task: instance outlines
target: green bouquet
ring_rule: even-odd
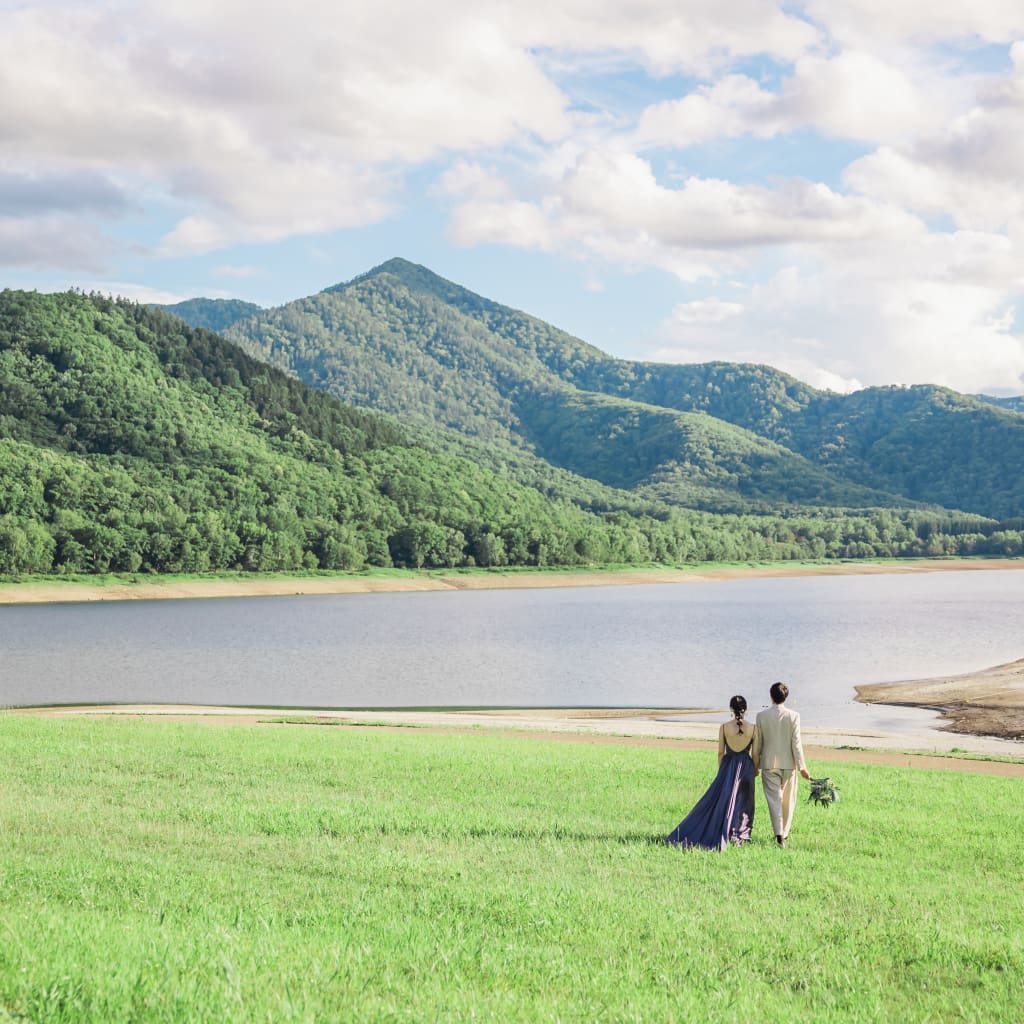
[[[840,800],[840,793],[830,777],[816,779],[810,779],[810,786],[809,801],[824,806],[828,806]]]

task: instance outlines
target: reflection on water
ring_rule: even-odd
[[[724,707],[732,693],[745,693],[754,713],[766,701],[769,683],[784,678],[792,688],[791,704],[809,725],[875,728],[881,716],[933,721],[932,713],[854,705],[853,685],[971,671],[1020,658],[1024,572],[960,571],[912,575],[787,578],[589,588],[160,601],[0,607],[0,703],[11,705],[89,702],[162,702],[319,707],[553,706]]]

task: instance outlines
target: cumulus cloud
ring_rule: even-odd
[[[1024,35],[1024,10],[1016,0],[972,0],[971,4],[956,0],[932,0],[927,4],[893,2],[889,0],[805,0],[804,9],[816,22],[826,27],[832,39],[847,45],[875,45],[913,41],[918,43],[951,40],[980,40],[986,43],[1010,42]]]
[[[1019,238],[1024,231],[1024,201],[1018,184],[1024,174],[1024,44],[1018,43],[1011,48],[1013,67],[1011,73],[982,79],[969,110],[933,131],[921,133],[901,145],[887,146],[854,162],[845,172],[846,183],[861,194],[875,196],[933,216],[946,215],[961,229],[1007,231]]]
[[[776,89],[767,89],[748,76],[730,74],[679,99],[658,103],[644,110],[636,134],[640,146],[688,146],[723,137],[750,135],[766,139],[812,126],[826,135],[877,142],[904,138],[942,120],[943,106],[935,92],[943,90],[937,75],[921,72],[919,83],[905,71],[869,53],[850,51],[826,58],[809,56],[796,60],[793,73]]]
[[[16,170],[0,169],[0,216],[28,217],[59,212],[86,212],[117,215],[127,210],[130,205],[124,190],[107,177],[88,169],[77,172],[61,169],[54,171],[20,169]]]
[[[652,357],[667,361],[720,359],[768,363],[818,387],[847,391],[872,383],[933,383],[971,392],[1021,390],[1024,385],[1024,340],[1013,332],[1013,269],[1007,264],[1000,273],[977,279],[960,272],[975,256],[976,239],[956,237],[945,241],[922,237],[916,246],[905,245],[885,257],[875,250],[835,253],[829,261],[789,265],[744,293],[737,314],[714,321],[674,316],[665,320]]]
[[[704,267],[699,276],[713,276],[744,261],[744,250],[798,243],[824,243],[895,237],[920,226],[920,222],[900,209],[860,197],[844,196],[819,183],[791,179],[775,188],[736,184],[725,180],[691,177],[675,189],[659,183],[648,161],[634,154],[612,151],[588,151],[554,184],[543,200],[531,204],[512,197],[496,197],[485,203],[475,199],[455,210],[455,224],[466,225],[480,214],[473,241],[497,241],[494,230],[509,238],[501,221],[530,223],[530,239],[569,240],[604,253],[619,247],[645,248],[656,254],[672,251],[687,255],[686,265]],[[469,228],[463,225],[461,238],[469,238]],[[692,280],[692,269],[680,276]],[[534,244],[524,235],[521,245]]]
[[[869,383],[925,381],[970,390],[1019,390],[1024,382],[1024,344],[1008,312],[1024,286],[1024,272],[1015,241],[993,231],[937,231],[898,204],[876,196],[840,194],[820,184],[789,180],[771,188],[692,177],[675,188],[659,183],[649,163],[634,154],[590,151],[531,203],[497,191],[487,200],[471,197],[454,212],[454,236],[463,243],[496,242],[581,254],[634,269],[655,267],[675,274],[684,282],[730,283],[734,293],[727,300],[714,293],[678,305],[664,325],[651,357],[686,361],[717,359],[768,362],[818,386],[844,391]],[[781,256],[790,260],[787,271],[772,274],[769,267]]]
[[[745,307],[740,303],[723,301],[717,297],[711,297],[678,304],[673,311],[672,317],[677,323],[685,325],[700,324],[717,324],[731,317],[742,315]]]
[[[505,6],[505,24],[525,44],[580,53],[632,53],[657,75],[680,71],[709,71],[741,58],[763,54],[781,61],[791,61],[821,41],[821,32],[807,20],[771,0],[664,0],[563,0],[553,3],[528,2]]]
[[[173,257],[371,225],[400,211],[414,168],[433,181],[429,198],[449,209],[448,238],[459,245],[497,244],[535,249],[585,263],[585,281],[656,267],[686,284],[687,300],[666,313],[662,349],[775,363],[813,382],[845,387],[896,379],[1008,388],[1021,378],[1021,339],[1012,315],[1023,287],[1020,250],[1024,233],[1024,42],[1024,7],[1016,0],[936,0],[927,7],[881,0],[546,0],[441,0],[426,6],[399,0],[298,0],[282,8],[232,1],[40,0],[6,5],[0,44],[0,263],[100,272],[119,238],[146,239],[149,255]],[[808,139],[854,143],[862,155],[839,176],[747,174],[745,167],[715,164],[717,141]],[[983,69],[970,55],[979,44],[1002,46],[1013,66]],[[582,83],[609,71],[606,105]],[[141,227],[159,223],[163,238],[153,246]]]
[[[497,173],[484,167],[478,162],[460,159],[443,172],[431,190],[434,196],[445,198],[465,198],[470,197],[479,199],[500,200],[512,196],[512,190],[507,182]]]
[[[366,224],[391,212],[397,169],[447,153],[501,146],[524,135],[550,141],[568,132],[567,101],[525,46],[507,35],[472,4],[454,3],[450,12],[396,2],[338,6],[309,0],[278,9],[234,3],[98,3],[90,6],[46,1],[7,13],[0,48],[0,158],[18,162],[24,155],[90,168],[92,176],[114,166],[144,182],[145,190],[188,208],[163,246],[167,252],[198,252],[240,241],[261,241]]]
[[[112,247],[111,241],[92,225],[75,218],[56,214],[31,217],[0,217],[0,266],[39,269],[55,268],[96,273],[105,270]]]
[[[112,167],[135,179],[137,192],[184,208],[179,222],[165,237],[163,253],[181,254],[373,223],[393,212],[402,169],[448,154],[471,153],[531,140],[550,145],[567,137],[581,118],[544,66],[547,54],[621,55],[659,73],[701,67],[756,54],[791,60],[819,38],[818,29],[769,0],[736,0],[726,6],[710,0],[577,0],[479,3],[455,0],[420,6],[397,0],[339,5],[328,0],[299,0],[285,7],[255,6],[237,0],[160,2],[42,0],[7,10],[0,45],[0,158],[61,161],[94,181]]]

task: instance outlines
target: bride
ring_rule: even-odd
[[[687,816],[666,839],[667,843],[680,846],[722,850],[730,843],[741,844],[750,839],[754,814],[755,780],[759,772],[760,737],[756,726],[744,718],[748,703],[742,695],[731,697],[729,705],[734,717],[720,727],[718,741],[718,773],[711,785]]]

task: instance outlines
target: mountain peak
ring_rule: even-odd
[[[394,257],[346,282],[339,283],[324,289],[325,293],[342,291],[352,286],[384,276],[392,276],[411,286],[431,286],[431,291],[439,285],[455,287],[452,282],[447,281],[426,267],[400,257]]]
[[[402,276],[410,273],[415,274],[425,273],[434,276],[432,271],[424,266],[401,257],[393,257],[365,273],[362,277],[369,277],[383,273],[390,273]]]
[[[497,308],[497,304],[437,274],[428,268],[400,257],[394,257],[347,282],[324,289],[326,293],[338,293],[384,277],[396,279],[410,291],[430,295],[446,303],[455,304],[467,309]]]

